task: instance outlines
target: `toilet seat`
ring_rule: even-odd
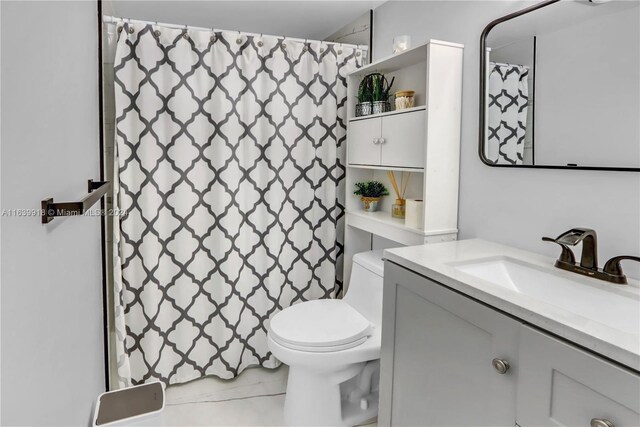
[[[270,323],[270,334],[273,340],[283,346],[294,350],[314,352],[328,352],[344,350],[357,346],[365,342],[372,333],[373,325],[356,310],[347,303],[341,300],[331,300],[325,299],[305,302],[287,308],[274,316]]]

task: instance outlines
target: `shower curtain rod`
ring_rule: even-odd
[[[499,62],[491,61],[489,62],[496,65],[505,66],[519,66],[523,67],[527,69],[530,69],[531,67],[526,65],[518,64],[505,63]]]
[[[307,42],[310,40],[283,36],[278,36],[246,32],[226,30],[211,28],[164,23],[153,21],[148,21],[133,19],[104,15],[103,18],[103,23],[138,23],[148,25],[155,25],[178,29],[188,29],[200,31],[217,32],[232,32],[243,33],[251,36],[268,37],[273,37],[277,39],[303,42]],[[316,41],[328,45],[337,45],[359,49],[364,51],[368,51],[369,47],[365,45],[359,45],[322,41]]]

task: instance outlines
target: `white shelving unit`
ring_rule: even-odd
[[[349,279],[353,254],[381,247],[421,244],[453,240],[457,238],[457,223],[462,77],[463,45],[435,40],[429,42],[388,58],[372,63],[349,74],[348,79],[347,169],[346,176],[345,281]],[[362,77],[373,72],[379,72],[396,79],[392,91],[411,90],[416,91],[414,108],[355,118],[358,87]],[[400,172],[412,172],[406,197],[424,200],[424,213],[421,228],[405,226],[404,220],[391,217],[391,205],[396,201],[386,172],[390,170]],[[391,194],[381,200],[379,211],[371,213],[363,211],[359,197],[352,194],[356,181],[377,180],[385,183]]]

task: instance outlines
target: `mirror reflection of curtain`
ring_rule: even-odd
[[[491,62],[489,68],[489,76],[488,133],[486,155],[487,159],[497,164],[503,164],[522,165],[526,131],[528,100],[528,79],[529,67],[519,65],[503,64]]]

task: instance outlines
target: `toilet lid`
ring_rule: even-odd
[[[300,348],[317,347],[341,347],[340,349],[350,348],[347,344],[353,343],[357,345],[363,342],[367,336],[371,335],[372,325],[366,318],[348,304],[340,300],[331,300],[325,299],[305,302],[286,308],[271,319],[270,326],[270,331],[274,339],[282,344]]]

